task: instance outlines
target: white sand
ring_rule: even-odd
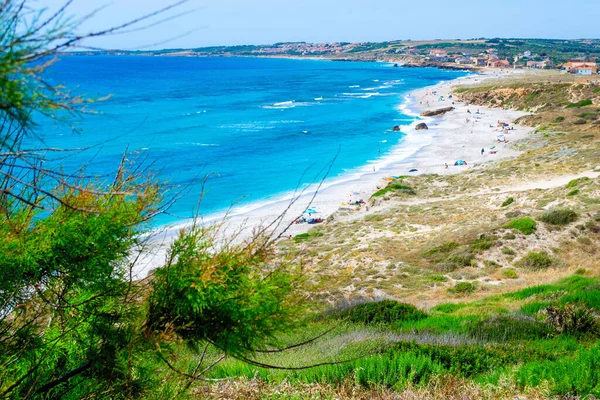
[[[351,175],[348,179],[321,189],[314,198],[315,187],[309,188],[290,205],[291,197],[263,206],[232,209],[231,215],[227,217],[223,231],[225,235],[242,230],[239,240],[249,238],[254,228],[267,225],[287,210],[279,225],[273,227],[272,232],[277,236],[309,206],[317,209],[323,218],[333,214],[349,199],[367,201],[374,192],[386,184],[386,178],[392,175],[409,175],[409,169],[418,168],[418,174],[447,174],[458,173],[486,162],[519,154],[507,145],[496,142],[498,121],[510,122],[525,114],[521,112],[470,106],[447,99],[451,89],[458,84],[469,84],[493,77],[515,73],[511,71],[494,71],[453,81],[414,91],[407,99],[407,103],[400,107],[403,113],[417,112],[451,106],[456,109],[438,118],[421,118],[418,122],[426,122],[430,129],[416,132],[414,125],[402,128],[406,136],[391,152],[369,168],[375,167],[375,172],[363,170]],[[158,267],[164,262],[167,248],[184,224],[156,231],[143,255],[137,262],[134,271],[135,278],[143,278],[151,270]],[[510,143],[526,136],[533,129],[516,125],[506,136]],[[315,225],[293,224],[285,232],[285,236],[306,232]],[[206,217],[204,224],[223,220],[223,214]],[[414,154],[407,153],[406,149],[420,144],[421,148]],[[468,166],[453,166],[454,162],[460,159],[467,161]],[[489,154],[490,148],[494,144],[497,154]],[[367,212],[364,208],[356,214]],[[440,96],[444,96],[444,101],[439,101]],[[481,148],[486,150],[482,156]],[[445,168],[445,162],[450,166]],[[478,109],[480,114],[475,114]]]

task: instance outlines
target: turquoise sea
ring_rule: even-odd
[[[121,57],[113,56],[65,56],[48,71],[49,81],[64,84],[76,93],[92,97],[113,96],[90,107],[94,112],[61,124],[41,119],[39,128],[47,145],[68,148],[92,147],[60,160],[66,170],[73,170],[85,162],[89,173],[103,175],[115,170],[125,150],[136,151],[159,176],[174,187],[173,194],[183,189],[181,198],[171,207],[170,213],[157,217],[156,224],[168,224],[192,215],[200,194],[202,178],[209,173],[201,213],[208,214],[225,210],[234,204],[240,206],[271,201],[303,184],[314,182],[334,159],[326,184],[337,181],[387,155],[395,148],[403,145],[404,135],[424,134],[405,129],[416,119],[400,107],[408,93],[416,89],[467,75],[463,72],[416,68],[396,68],[387,63],[339,62],[307,60],[244,58]],[[404,126],[405,133],[391,132],[393,125]]]

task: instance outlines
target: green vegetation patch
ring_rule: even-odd
[[[373,194],[372,197],[380,197],[388,193],[397,194],[416,195],[416,191],[411,187],[404,185],[400,183],[393,183],[385,188],[378,191]]]
[[[563,225],[567,225],[577,220],[579,215],[574,211],[569,209],[555,209],[544,214],[538,219],[547,224],[559,226]]]
[[[516,263],[519,267],[531,270],[542,270],[547,269],[557,264],[557,261],[546,252],[529,252],[520,260]]]
[[[457,282],[454,287],[448,289],[448,292],[451,293],[459,295],[469,295],[473,293],[476,289],[475,285],[473,283],[469,282]]]
[[[522,218],[515,219],[504,225],[504,228],[508,228],[517,230],[521,232],[526,235],[530,235],[536,231],[537,227],[536,221],[529,217],[524,217]]]
[[[335,318],[346,319],[351,322],[367,324],[390,323],[405,321],[413,321],[422,319],[427,317],[426,313],[411,305],[392,300],[385,300],[377,302],[372,302],[360,304],[334,314]]]
[[[502,204],[502,205],[500,206],[505,207],[511,204],[515,201],[513,197],[508,197]]]
[[[593,104],[592,100],[588,99],[587,99],[574,103],[569,103],[567,106],[567,108],[579,108],[591,105]]]
[[[297,243],[300,242],[317,237],[321,237],[324,236],[324,233],[320,232],[316,232],[312,233],[305,233],[299,234],[294,237],[294,239]]]

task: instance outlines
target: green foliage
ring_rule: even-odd
[[[298,243],[316,237],[320,237],[324,236],[324,233],[322,232],[316,232],[312,233],[305,233],[299,234],[295,236],[294,237],[295,242]]]
[[[597,336],[600,332],[600,326],[597,319],[592,310],[582,305],[565,304],[561,306],[549,306],[540,312],[545,318],[547,323],[554,328],[555,331],[560,334]]]
[[[380,197],[388,193],[399,194],[415,195],[416,194],[415,190],[411,187],[404,185],[400,183],[392,183],[385,188],[378,191],[373,194],[372,197]]]
[[[569,103],[567,106],[567,108],[579,108],[591,105],[594,103],[589,99],[585,99],[575,103]]]
[[[581,177],[583,178],[579,178],[571,180],[565,187],[568,188],[575,188],[581,183],[586,182],[590,180],[590,178],[586,177]]]
[[[523,314],[511,314],[507,315],[496,315],[482,319],[470,325],[469,330],[469,335],[482,341],[503,342],[519,340],[528,340],[548,337],[552,332],[549,325],[538,321],[533,317]]]
[[[459,247],[459,244],[455,242],[448,242],[441,244],[441,245],[428,250],[423,254],[426,256],[433,256],[439,254],[446,254]]]
[[[555,265],[557,262],[555,259],[545,252],[529,252],[522,258],[516,263],[520,267],[532,270],[540,270],[547,269]]]
[[[557,116],[553,121],[553,122],[558,123],[562,122],[566,119],[565,118],[564,116]]]
[[[451,293],[459,295],[469,295],[473,293],[476,289],[476,288],[473,283],[467,282],[457,282],[454,287],[448,289],[448,292]]]
[[[492,236],[481,235],[479,238],[471,242],[470,246],[470,250],[475,252],[479,252],[490,249],[494,244],[498,237]]]
[[[506,255],[512,256],[516,255],[516,251],[509,247],[502,247],[501,252]]]
[[[529,235],[535,232],[537,228],[536,222],[532,218],[528,217],[522,217],[524,218],[515,219],[504,225],[504,228],[508,228],[518,230],[524,234]]]
[[[433,281],[440,282],[445,282],[449,279],[444,275],[436,274],[438,275],[435,275],[429,276],[429,279]]]
[[[513,269],[506,269],[502,271],[502,275],[506,278],[511,279],[517,279],[518,277],[518,276],[517,272]]]
[[[600,395],[600,368],[597,361],[600,360],[600,345],[596,345],[588,350],[580,350],[575,357],[567,357],[556,360],[535,361],[526,364],[519,368],[516,374],[516,381],[521,387],[528,386],[534,387],[542,385],[545,381],[549,383],[553,394],[559,396],[564,396],[568,395],[575,396]]]
[[[513,197],[508,197],[502,204],[502,205],[500,206],[505,207],[511,204],[515,201]]]
[[[432,308],[432,311],[436,312],[447,313],[452,313],[465,307],[467,305],[464,303],[444,303],[436,306]]]
[[[173,261],[156,271],[151,284],[152,292],[148,302],[147,328],[157,334],[164,331],[171,331],[184,340],[191,342],[210,342],[227,354],[239,355],[247,353],[251,349],[272,345],[275,335],[292,327],[301,317],[300,311],[292,305],[298,300],[289,296],[293,291],[294,273],[284,266],[273,269],[268,266],[269,253],[258,239],[250,245],[225,247],[215,254],[211,232],[201,228],[196,228],[181,234],[172,246],[169,259]]]
[[[574,189],[567,193],[568,198],[569,197],[574,196],[578,194],[579,194],[580,190],[578,189]]]
[[[575,125],[583,125],[587,123],[588,122],[584,119],[579,119],[575,121],[572,123]]]
[[[556,209],[543,214],[539,219],[543,222],[552,225],[567,225],[577,220],[579,215],[574,211],[569,209]]]
[[[336,318],[345,319],[351,322],[367,324],[390,323],[405,321],[414,321],[426,318],[427,314],[411,305],[391,300],[385,300],[377,302],[363,303],[334,314]]]

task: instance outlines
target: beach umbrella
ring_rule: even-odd
[[[410,172],[408,173],[413,172],[418,172],[418,169],[414,169],[414,168],[408,171]]]

